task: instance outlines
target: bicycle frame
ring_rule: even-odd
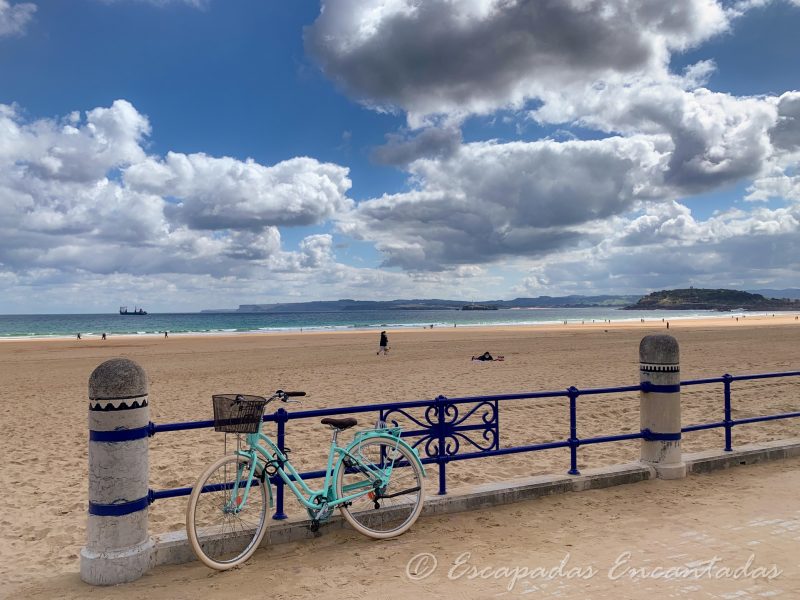
[[[319,510],[324,503],[332,508],[351,501],[372,491],[374,487],[369,481],[352,484],[345,487],[346,494],[337,498],[334,489],[334,477],[338,469],[344,467],[343,462],[347,457],[351,458],[361,470],[369,470],[371,475],[380,481],[381,486],[387,486],[394,464],[394,457],[386,469],[376,469],[364,463],[345,448],[338,445],[337,439],[339,431],[334,430],[330,446],[323,486],[321,490],[314,490],[305,482],[286,456],[271,438],[261,432],[246,435],[248,450],[237,450],[236,454],[248,458],[253,461],[261,460],[264,464],[264,468],[270,466],[276,469],[277,474],[305,508],[312,511]],[[369,438],[390,438],[396,441],[395,450],[400,444],[404,444],[398,435],[385,431],[376,431],[359,432],[349,448]],[[239,500],[236,509],[246,504],[255,470],[251,471],[245,486],[244,496]],[[237,477],[234,487],[238,487],[241,478]]]

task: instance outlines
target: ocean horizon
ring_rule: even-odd
[[[148,336],[161,335],[166,331],[172,334],[195,334],[278,333],[282,332],[395,329],[408,329],[428,327],[528,326],[604,321],[620,322],[673,320],[744,317],[751,315],[765,315],[764,311],[739,311],[727,312],[694,310],[680,311],[668,310],[642,311],[605,307],[583,308],[518,308],[483,311],[437,310],[371,310],[324,312],[192,313],[150,313],[146,315],[82,314],[0,315],[0,339],[75,338],[79,332],[83,338],[99,337],[103,334]]]

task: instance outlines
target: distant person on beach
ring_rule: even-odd
[[[79,333],[77,333],[77,339],[79,340],[83,339],[81,337],[81,334]]]
[[[375,354],[380,355],[382,352],[385,356],[388,352],[388,338],[385,331],[382,331],[380,335],[379,351]]]
[[[168,338],[168,332],[166,331],[164,331],[164,338]]]
[[[107,338],[107,336],[105,332],[103,332],[101,338],[102,340],[106,340]]]
[[[487,351],[481,355],[477,356],[472,356],[471,360],[476,361],[504,361],[504,356],[500,356],[494,357]]]

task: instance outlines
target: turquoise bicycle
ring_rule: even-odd
[[[339,509],[342,515],[354,529],[367,536],[379,539],[395,537],[407,531],[417,519],[422,509],[425,471],[416,451],[400,437],[400,428],[380,424],[376,428],[356,432],[353,441],[345,447],[339,446],[337,439],[340,432],[358,424],[355,418],[322,418],[321,423],[333,429],[323,488],[315,491],[302,479],[287,457],[288,450],[282,450],[260,429],[265,406],[275,400],[286,402],[293,396],[304,396],[305,392],[287,392],[279,390],[269,398],[245,395],[213,395],[215,430],[240,435],[236,451],[221,458],[208,467],[198,479],[189,497],[186,520],[188,538],[197,557],[208,566],[220,570],[230,569],[248,560],[263,540],[273,499],[269,477],[277,475],[307,510],[313,530],[329,519],[335,509]]]

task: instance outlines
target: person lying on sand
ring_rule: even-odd
[[[500,356],[494,357],[487,351],[481,355],[477,356],[472,356],[471,360],[476,361],[503,361],[505,356]]]

